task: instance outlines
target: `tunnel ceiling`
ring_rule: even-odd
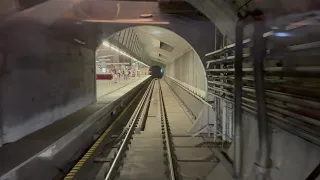
[[[87,0],[65,0],[63,1],[51,0],[41,3],[45,0],[38,0],[31,4],[26,5],[18,1],[15,7],[9,7],[12,9],[16,8],[16,13],[9,12],[13,14],[6,19],[10,21],[26,21],[23,23],[18,23],[17,28],[21,31],[36,23],[44,27],[45,29],[55,33],[54,38],[58,38],[85,46],[95,50],[100,44],[102,38],[105,38],[115,32],[134,25],[134,24],[111,24],[101,25],[101,23],[80,22],[86,19],[94,19],[98,20],[109,19],[126,18],[130,17],[138,18],[141,13],[153,13],[157,16],[158,20],[165,20],[163,17],[175,18],[175,23],[180,22],[183,24],[186,19],[197,21],[208,21],[202,14],[208,17],[219,29],[224,34],[228,34],[228,38],[232,41],[234,37],[235,24],[237,20],[236,12],[242,7],[249,10],[258,7],[265,9],[273,15],[304,12],[320,8],[318,0],[306,0],[302,1],[298,0],[254,0],[250,1],[240,0],[231,1],[215,0],[184,0],[193,5],[198,11],[188,6],[169,4],[173,2],[161,2],[160,5],[156,1],[152,2],[129,2],[133,5],[128,5],[128,1]],[[158,46],[170,48],[170,46],[175,47],[172,53],[159,55],[154,58],[162,60],[166,59],[167,63],[179,54],[174,42],[158,42]],[[211,51],[213,47],[203,50],[207,46],[199,47],[195,47],[193,42],[187,41],[193,46],[200,56]],[[151,39],[155,39],[155,43],[160,35],[152,35]],[[8,12],[0,8],[2,15]],[[163,41],[172,39],[161,37]],[[147,39],[142,34],[141,39]],[[22,10],[34,5],[32,8]],[[247,5],[243,6],[246,2],[250,2]],[[173,13],[174,9],[179,13]],[[206,39],[210,42],[214,39]],[[147,45],[151,43],[145,40]],[[117,9],[119,2],[121,5]],[[181,50],[185,47],[181,45]],[[158,49],[159,52],[165,52]],[[154,48],[152,46],[147,48]],[[153,57],[157,55],[153,54]]]
[[[155,26],[151,26],[143,25],[144,26],[139,26],[123,29],[115,34],[125,34],[125,31],[132,31],[136,34],[143,45],[143,48],[150,58],[151,61],[157,62],[161,64],[169,64],[179,57],[187,51],[193,48],[185,39],[173,32],[164,28],[159,27]],[[97,57],[107,55],[104,53],[102,53],[103,49],[108,48],[103,45],[101,45],[97,51]],[[126,41],[131,38],[128,36],[122,36],[125,37],[129,37]]]
[[[171,30],[180,23],[178,26],[189,26],[184,22],[203,22],[213,24],[205,16],[186,2],[179,2],[167,4],[168,3],[148,2],[108,1],[97,0],[91,1],[82,0],[82,1],[63,11],[58,19],[54,21],[54,26],[63,29],[64,33],[68,33],[68,37],[72,36],[87,44],[90,48],[94,48],[98,47],[101,39],[106,39],[114,33],[120,30],[130,27],[134,27],[145,24],[140,22],[134,23],[118,23],[123,20],[134,20],[138,21],[141,19],[139,15],[151,13],[153,15],[151,19],[156,22],[169,22]],[[152,48],[160,48],[149,55],[155,60],[157,60],[162,63],[167,63],[169,62],[185,49],[188,44],[182,43],[183,39],[168,30],[162,29],[154,29],[157,27],[147,27],[143,28],[133,28],[150,52]],[[154,25],[164,27],[168,25],[159,23]],[[160,34],[153,33],[158,31]],[[171,53],[170,47],[173,49]],[[162,41],[159,40],[160,37]]]
[[[164,64],[168,64],[170,63],[185,52],[191,48],[191,47],[188,42],[186,42],[183,38],[171,31],[166,29],[154,26],[140,26],[132,28],[137,34],[144,45],[146,50],[153,61],[157,61]]]

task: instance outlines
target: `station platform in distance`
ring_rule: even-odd
[[[88,147],[93,140],[92,137],[96,130],[102,127],[106,127],[108,122],[101,122],[98,120],[114,112],[133,97],[150,78],[150,76],[143,76],[141,77],[137,77],[130,80],[121,80],[116,83],[106,80],[97,80],[97,101],[94,103],[88,106],[33,133],[15,142],[7,144],[0,148],[0,159],[1,163],[0,170],[0,180],[11,179],[34,179],[32,176],[41,176],[41,173],[50,172],[59,172],[60,165],[69,166],[64,162],[67,158],[71,165],[84,149]],[[38,174],[27,172],[34,167],[41,169]],[[56,168],[54,171],[46,170]],[[64,153],[60,153],[63,149]],[[54,175],[46,174],[49,176]]]
[[[140,77],[131,78],[127,80],[125,80],[121,77],[120,79],[114,80],[96,80],[96,93],[98,100],[103,96],[110,94],[110,93],[120,89],[135,82],[150,76],[146,76],[144,75]]]

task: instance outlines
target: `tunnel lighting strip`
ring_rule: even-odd
[[[138,62],[142,64],[147,67],[151,67],[150,66],[146,64],[131,56],[125,52],[120,50],[120,49],[113,45],[107,42],[103,42],[103,45],[107,47],[109,47],[113,50],[120,53],[121,54],[131,59],[135,62]]]

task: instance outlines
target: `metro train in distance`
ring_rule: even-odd
[[[153,66],[149,68],[148,73],[148,74],[152,76],[152,78],[162,78],[164,74],[164,69],[159,66]]]

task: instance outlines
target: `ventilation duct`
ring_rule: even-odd
[[[163,42],[160,42],[160,49],[162,49],[166,51],[171,52],[173,51],[174,47],[170,46],[170,45]]]

